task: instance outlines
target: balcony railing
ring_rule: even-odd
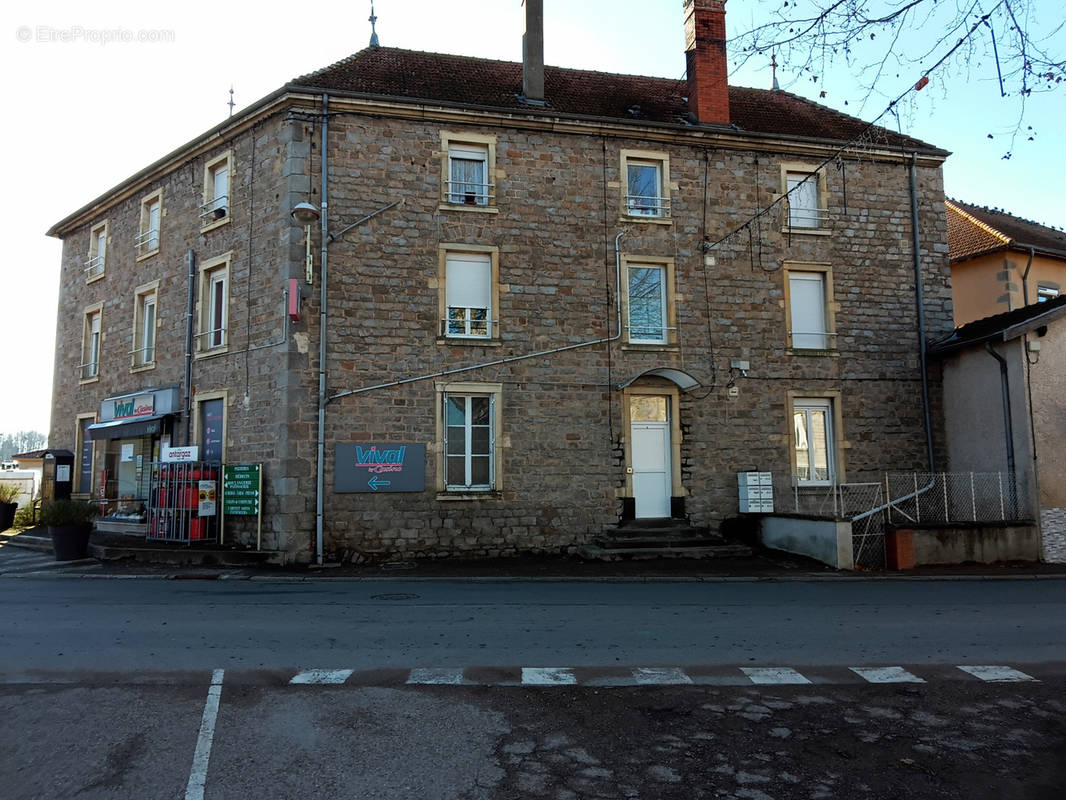
[[[208,202],[200,206],[199,211],[199,215],[201,227],[205,227],[213,223],[223,219],[228,215],[228,196],[224,195]]]
[[[466,181],[446,180],[447,202],[458,205],[466,205],[487,206],[491,200],[495,199],[494,191],[495,185],[490,183],[477,183]]]
[[[138,253],[141,254],[154,251],[159,249],[159,244],[160,232],[158,228],[143,231],[135,235],[134,240],[134,246]]]
[[[631,216],[642,216],[662,218],[670,216],[671,208],[671,202],[669,197],[649,196],[627,194],[625,198],[626,204],[626,213]]]
[[[103,274],[105,257],[104,255],[95,255],[86,260],[84,270],[87,280],[88,280]]]

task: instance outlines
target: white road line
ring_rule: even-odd
[[[303,671],[297,674],[290,680],[290,684],[342,684],[353,674],[354,670],[350,669],[340,669],[328,670],[316,669],[312,670]]]
[[[691,684],[692,680],[681,668],[673,667],[666,667],[662,668],[633,668],[632,673],[637,685],[668,685]]]
[[[571,668],[532,668],[522,667],[522,685],[572,685],[577,683],[576,679]]]
[[[876,668],[864,667],[850,667],[849,669],[870,683],[924,683],[924,680],[898,666]]]
[[[959,665],[958,668],[984,681],[991,682],[1012,682],[1036,681],[1038,680],[1025,673],[1006,666],[982,665],[978,666],[968,665]]]
[[[775,685],[796,684],[810,684],[809,680],[794,669],[785,667],[740,667],[753,684]]]
[[[212,679],[205,704],[201,725],[192,763],[192,767],[185,795],[186,800],[203,800],[215,724],[219,706],[224,670],[220,669],[213,671]]]
[[[426,684],[459,685],[467,684],[463,676],[463,670],[454,668],[416,668],[411,670],[406,684]]]

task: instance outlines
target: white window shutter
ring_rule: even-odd
[[[490,309],[491,293],[491,258],[487,255],[483,256],[470,254],[455,254],[447,256],[446,269],[446,302],[449,307],[478,308]]]
[[[792,334],[792,346],[798,348],[827,349],[824,276],[820,273],[790,273],[789,278],[790,306]]]

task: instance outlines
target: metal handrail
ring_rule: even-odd
[[[495,200],[495,194],[489,190],[496,188],[494,183],[480,183],[468,181],[450,180],[445,180],[448,202],[457,205],[487,205],[489,200]],[[452,186],[469,187],[477,189],[476,193],[468,194],[464,191],[456,191]],[[470,197],[475,198],[476,202],[471,204],[466,201]],[[453,198],[463,198],[458,201]]]
[[[204,224],[204,218],[210,216],[214,218],[209,221],[216,221],[225,218],[228,214],[229,206],[228,199],[228,195],[223,195],[199,206],[199,216],[201,220],[201,224]]]
[[[135,235],[134,240],[134,247],[139,250],[146,248],[151,249],[158,249],[160,229],[156,228],[143,231]]]
[[[86,260],[85,265],[84,272],[89,273],[99,268],[98,274],[102,274],[104,270],[104,263],[105,255],[95,255]],[[91,274],[86,277],[93,277],[93,275]]]
[[[669,197],[649,196],[625,194],[627,214],[634,216],[653,216],[660,217],[669,216],[671,202]]]

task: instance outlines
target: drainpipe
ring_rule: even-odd
[[[1029,255],[1026,267],[1022,277],[1023,306],[1028,306],[1029,302],[1027,286],[1027,281],[1035,255],[1035,247],[1031,246],[1029,248]]]
[[[922,388],[922,398],[928,463],[930,474],[935,473],[935,465],[932,435],[927,366],[927,351],[924,309],[924,295],[920,257],[919,223],[916,174],[916,153],[912,153],[909,168],[909,179],[912,231],[913,264],[915,277],[918,329]]]
[[[328,213],[327,179],[328,173],[328,94],[323,93],[322,101],[321,148],[321,202],[320,299],[320,332],[316,478],[316,561],[319,566],[323,564],[324,539],[323,534],[324,496],[324,461],[327,364],[327,269]]]
[[[189,447],[191,443],[192,411],[191,379],[192,369],[193,327],[195,308],[195,255],[193,250],[189,249],[187,253],[188,271],[188,290],[186,324],[186,339],[184,369],[184,385],[185,401],[184,405],[185,429],[184,446]]]
[[[1012,421],[1012,414],[1009,390],[1009,384],[1008,365],[1005,359],[993,349],[990,342],[986,342],[984,347],[985,351],[999,362],[1001,381],[1002,403],[1004,419],[1007,466],[1009,474],[1016,480],[1014,448]],[[1016,511],[1016,491],[1011,491],[1012,511]]]

